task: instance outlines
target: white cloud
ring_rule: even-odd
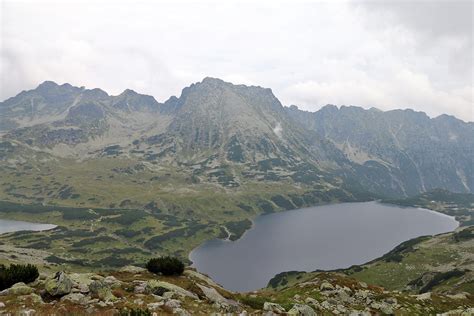
[[[313,111],[327,103],[359,105],[384,109],[412,107],[434,116],[443,113],[453,114],[465,120],[473,120],[472,38],[472,30],[465,29],[473,15],[448,2],[424,7],[422,1],[415,9],[423,9],[443,18],[434,19],[413,14],[413,6],[400,5],[376,6],[373,1],[365,3],[342,1],[322,2],[300,1],[162,1],[158,2],[144,1],[33,1],[21,2],[3,0],[0,5],[1,16],[0,65],[1,74],[0,98],[4,99],[47,80],[101,88],[115,95],[127,88],[153,95],[160,101],[179,94],[182,88],[207,76],[219,77],[227,81],[271,87],[284,104],[297,104]]]

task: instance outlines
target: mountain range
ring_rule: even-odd
[[[327,105],[315,112],[302,111],[295,106],[284,107],[270,89],[254,86],[236,85],[213,78],[206,79],[183,89],[179,97],[172,96],[164,103],[157,102],[153,97],[128,90],[114,97],[99,89],[89,89],[46,81],[33,90],[25,91],[0,103],[0,166],[30,160],[32,156],[46,160],[85,162],[104,159],[132,160],[142,166],[166,166],[191,177],[192,181],[216,185],[228,189],[236,189],[248,182],[264,183],[283,182],[298,186],[337,188],[347,191],[386,197],[407,197],[436,188],[459,192],[473,193],[474,187],[473,156],[474,140],[474,122],[465,122],[448,115],[431,118],[424,113],[411,110],[382,111],[374,108],[367,110],[360,107]]]

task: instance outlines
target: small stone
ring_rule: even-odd
[[[170,299],[172,300],[168,300],[165,304],[166,307],[173,309],[180,308],[181,306],[181,301],[174,299]]]
[[[139,305],[143,305],[144,303],[145,302],[141,299],[135,299],[133,302],[134,304]]]
[[[21,316],[32,316],[37,312],[33,309],[25,309],[27,310],[23,310],[19,311],[18,315]]]
[[[308,304],[318,307],[319,306],[319,302],[315,299],[311,297],[308,297],[305,299],[305,303]]]
[[[155,303],[151,303],[147,304],[147,308],[153,311],[158,309],[165,304],[163,303],[165,302],[153,302]]]
[[[421,294],[413,296],[418,300],[421,301],[427,300],[431,300],[431,292],[428,292]]]
[[[173,314],[175,314],[179,316],[191,316],[191,314],[185,310],[179,307],[173,310]]]

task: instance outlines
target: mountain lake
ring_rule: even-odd
[[[250,291],[265,287],[270,279],[278,273],[286,271],[308,271],[346,268],[352,265],[362,264],[385,254],[404,241],[424,235],[433,235],[451,231],[458,227],[458,222],[452,217],[426,209],[402,207],[371,202],[347,203],[319,206],[277,213],[262,215],[255,219],[252,228],[236,241],[216,239],[205,242],[191,252],[190,259],[197,270],[208,275],[227,289],[235,291]]]
[[[11,232],[22,231],[40,231],[52,229],[56,227],[56,225],[48,224],[44,224],[34,223],[22,221],[8,220],[0,219],[0,234]]]

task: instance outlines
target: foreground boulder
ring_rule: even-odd
[[[113,295],[109,286],[107,283],[101,280],[97,280],[92,282],[89,286],[89,288],[91,296],[99,299],[106,302],[110,301],[114,301],[118,299]]]
[[[25,283],[21,282],[15,284],[9,288],[1,292],[0,291],[1,295],[27,295],[33,293],[34,289],[28,286]]]
[[[72,281],[67,274],[62,271],[58,271],[53,277],[46,280],[45,285],[45,289],[47,293],[53,296],[62,296],[70,293],[73,285]]]
[[[238,305],[237,303],[227,299],[220,294],[215,288],[209,287],[204,286],[200,284],[196,284],[201,290],[209,301],[215,304],[215,305],[218,309],[223,310],[229,312],[234,312],[238,310]]]
[[[75,304],[86,305],[89,301],[88,297],[81,293],[71,293],[62,297],[61,300],[63,302],[67,302],[65,301]]]
[[[162,296],[164,293],[168,292],[172,292],[177,294],[181,296],[188,297],[195,299],[199,299],[197,295],[178,286],[167,282],[155,280],[149,280],[146,285],[146,292]]]
[[[296,304],[288,311],[288,315],[295,316],[315,316],[317,315],[313,309],[310,306],[302,304]]]
[[[280,305],[275,303],[269,302],[265,302],[263,308],[264,311],[267,311],[278,314],[282,314],[286,312],[284,308]]]

